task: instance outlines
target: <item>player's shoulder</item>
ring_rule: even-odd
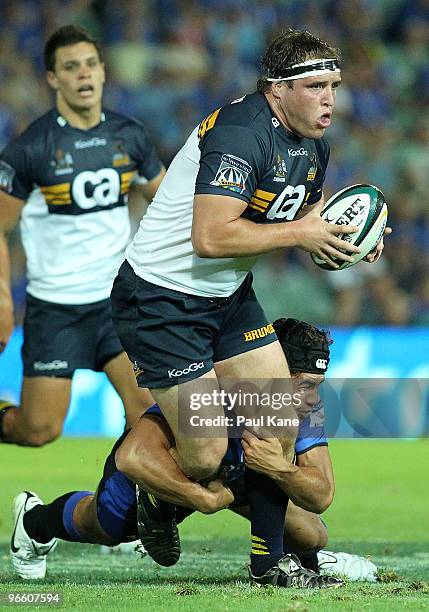
[[[55,109],[52,109],[29,124],[22,133],[15,137],[8,145],[9,148],[25,148],[29,147],[34,148],[37,143],[46,140],[47,136],[54,126],[56,121],[57,115]]]
[[[136,118],[125,115],[112,110],[103,108],[104,122],[105,120],[106,125],[113,125],[120,127],[139,128],[144,129],[144,126],[142,122]]]
[[[271,116],[268,104],[264,95],[257,92],[243,96],[222,107],[219,112],[219,116],[216,123],[218,125],[243,127],[251,129],[258,129],[261,125],[266,126],[270,126]]]

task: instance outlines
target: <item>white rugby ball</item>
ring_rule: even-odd
[[[346,262],[333,258],[340,268],[333,268],[324,261],[312,253],[311,256],[313,260],[319,267],[329,270],[341,270],[356,264],[374,249],[383,236],[387,221],[388,210],[383,193],[377,187],[367,184],[356,184],[341,190],[332,196],[326,203],[320,216],[329,223],[343,225],[353,225],[359,228],[355,234],[339,234],[339,238],[357,246],[362,250],[359,254],[353,254],[353,262]]]

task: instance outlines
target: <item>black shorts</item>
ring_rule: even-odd
[[[122,347],[112,322],[110,299],[90,304],[80,305],[64,305],[44,301],[27,294],[27,300],[24,324],[24,343],[22,349],[22,356],[24,367],[24,376],[28,377],[43,376],[71,378],[75,370],[79,368],[102,371],[106,363],[123,351]]]
[[[268,322],[252,288],[252,274],[248,275],[237,291],[227,298],[208,298],[183,293],[149,283],[135,274],[129,263],[124,261],[114,282],[111,298],[114,323],[122,344],[139,375],[137,379],[140,386],[155,388],[171,387],[199,377],[212,369],[215,363],[274,342],[277,338],[272,325]]]

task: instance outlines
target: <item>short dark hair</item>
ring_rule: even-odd
[[[67,25],[60,28],[52,34],[46,43],[44,51],[44,63],[47,71],[54,71],[55,69],[56,52],[58,48],[73,45],[82,42],[87,42],[93,44],[97,51],[100,61],[103,61],[101,48],[98,42],[85,28],[74,25]]]
[[[340,51],[319,38],[306,31],[290,30],[283,32],[271,41],[261,61],[261,75],[257,84],[257,90],[261,93],[265,93],[270,87],[270,82],[266,80],[269,77],[274,78],[286,68],[303,62],[309,59],[340,59]]]

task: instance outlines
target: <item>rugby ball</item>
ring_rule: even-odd
[[[333,268],[324,261],[312,253],[311,256],[314,262],[321,268],[328,270],[341,270],[356,264],[374,249],[383,236],[387,221],[387,205],[383,194],[377,187],[367,184],[356,184],[341,190],[332,196],[327,202],[321,213],[321,217],[329,223],[343,225],[353,225],[359,228],[355,234],[339,234],[339,238],[357,246],[361,249],[361,253],[353,255],[353,262],[346,262],[333,258],[340,268]]]

